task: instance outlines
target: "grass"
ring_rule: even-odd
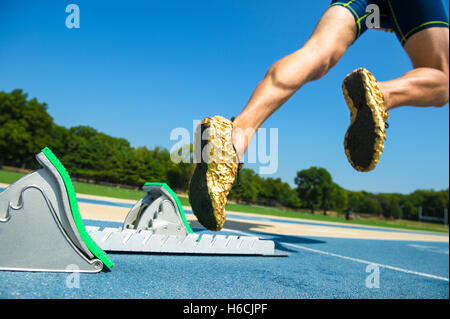
[[[258,214],[262,215],[304,219],[317,221],[334,222],[349,224],[393,228],[409,230],[442,232],[449,233],[449,227],[441,224],[428,223],[406,220],[392,220],[376,217],[363,217],[358,220],[347,221],[345,218],[336,216],[328,216],[321,214],[313,214],[303,211],[294,211],[270,207],[265,207],[253,205],[246,205],[234,203],[228,203],[226,209],[229,211]],[[137,200],[141,198],[145,193],[142,191],[92,184],[78,182],[74,182],[74,187],[77,193],[124,199]],[[25,174],[0,170],[0,183],[11,184]],[[179,195],[182,205],[189,206],[188,198],[184,195]]]
[[[13,183],[24,175],[26,175],[25,174],[13,172],[2,170],[0,170],[0,182],[2,183],[9,184]]]

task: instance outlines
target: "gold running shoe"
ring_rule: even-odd
[[[198,220],[205,228],[216,231],[221,230],[226,219],[225,206],[227,202],[227,197],[232,187],[240,167],[237,155],[232,142],[232,122],[220,116],[216,116],[206,118],[200,122],[199,127],[196,131],[194,149],[194,153],[196,156],[194,173],[191,178],[189,189],[189,201],[193,211]]]
[[[384,107],[384,98],[373,75],[367,69],[360,68],[347,75],[343,82],[342,87],[344,96],[351,113],[351,123],[346,133],[344,142],[345,152],[350,163],[357,171],[366,172],[373,170],[377,164],[383,149],[386,132],[385,131],[389,123],[385,123],[389,116]]]

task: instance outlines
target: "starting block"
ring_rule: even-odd
[[[178,197],[165,183],[146,183],[142,188],[147,194],[131,208],[122,226],[118,228],[85,227],[81,218],[75,192],[69,175],[59,160],[49,149],[45,148],[36,157],[42,168],[23,177],[0,193],[0,270],[70,272],[98,272],[105,267],[111,268],[115,265],[104,252],[118,252],[226,255],[287,256],[275,249],[274,241],[261,240],[257,237],[195,234],[189,225]]]
[[[104,266],[111,268],[114,264],[89,236],[83,224],[76,199],[76,195],[69,175],[63,166],[50,149],[46,148],[35,156],[42,168],[23,177],[0,193],[0,270],[39,271],[72,272],[99,272]]]
[[[215,235],[208,234],[198,235],[193,232],[187,221],[181,204],[176,194],[164,183],[147,183],[142,187],[147,194],[131,208],[121,228],[111,228],[87,227],[88,233],[101,248],[106,251],[127,252],[160,253],[182,254],[243,255],[277,256],[282,254],[275,250],[274,241],[262,240],[256,237]]]

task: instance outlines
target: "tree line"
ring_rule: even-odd
[[[39,168],[33,156],[46,146],[51,148],[74,178],[95,183],[101,182],[138,187],[148,181],[165,182],[177,191],[187,191],[189,181],[193,168],[193,163],[174,163],[168,150],[164,148],[131,147],[126,139],[113,137],[98,131],[94,128],[86,126],[79,126],[68,128],[56,124],[48,113],[46,103],[41,103],[35,98],[30,99],[22,90],[18,89],[8,92],[0,92],[0,164],[32,169]],[[418,190],[410,194],[375,194],[363,191],[357,192],[346,190],[335,183],[327,169],[318,167],[311,167],[297,172],[294,180],[295,188],[278,178],[263,178],[250,169],[245,168],[240,171],[239,177],[230,193],[230,198],[238,202],[295,209],[308,209],[313,213],[318,210],[326,214],[328,210],[341,212],[351,209],[355,212],[393,218],[416,219],[420,205],[430,216],[441,216],[444,208],[449,208],[449,190],[436,191],[430,190]],[[192,153],[192,145],[186,145]]]

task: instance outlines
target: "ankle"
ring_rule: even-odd
[[[378,82],[378,85],[381,92],[383,96],[384,106],[385,111],[388,111],[392,106],[390,102],[391,102],[389,91],[383,83],[384,82]]]
[[[245,137],[241,135],[241,130],[238,128],[233,127],[232,134],[232,142],[237,155],[239,161],[242,161],[243,158],[246,150],[245,141]]]
[[[258,129],[260,124],[255,123],[255,117],[248,113],[243,112],[233,121],[232,140],[234,146],[236,150],[239,160],[243,161],[244,154],[246,153],[249,144]]]

